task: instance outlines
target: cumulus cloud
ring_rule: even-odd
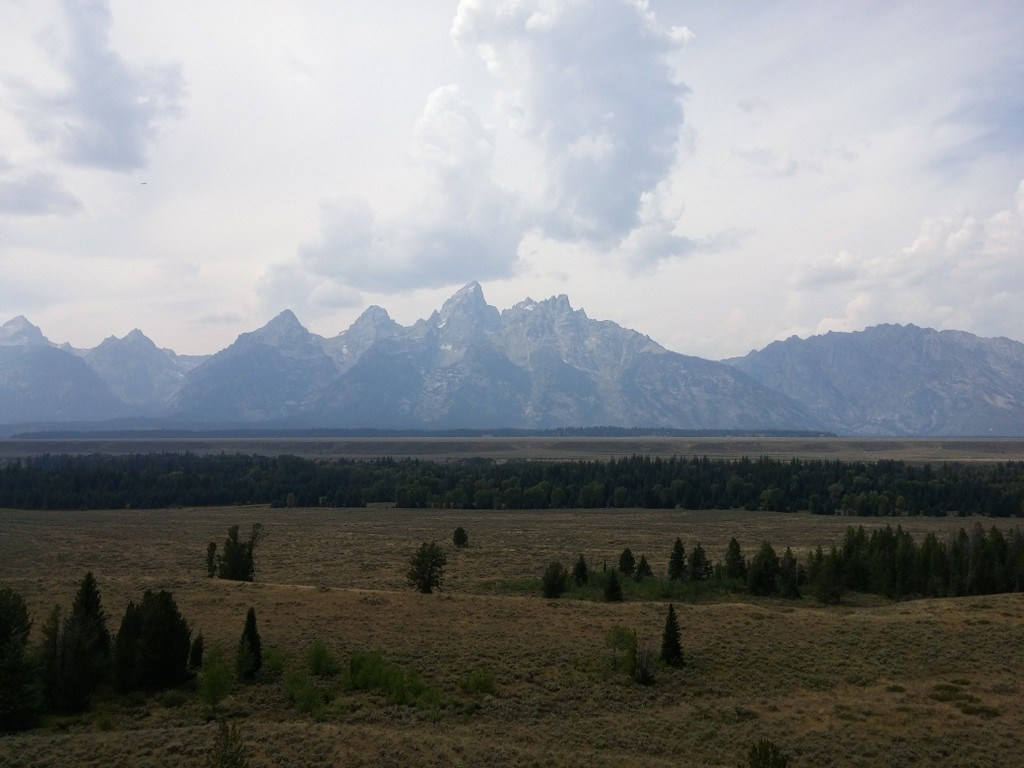
[[[184,82],[176,66],[149,68],[133,66],[111,49],[109,39],[112,17],[107,3],[64,0],[62,5],[64,25],[49,36],[45,41],[67,84],[59,90],[48,91],[26,84],[19,89],[28,106],[29,127],[38,140],[55,143],[62,157],[72,163],[121,171],[136,169],[145,165],[147,151],[156,134],[159,120],[179,114]]]
[[[1020,182],[1011,206],[986,218],[968,213],[931,218],[922,222],[917,236],[909,245],[897,251],[878,255],[865,255],[843,252],[831,257],[808,262],[792,277],[791,286],[795,293],[815,302],[845,308],[845,319],[826,315],[825,323],[834,327],[858,328],[886,317],[898,322],[913,322],[943,328],[970,329],[983,335],[1019,336],[1019,329],[1024,323],[1024,311],[1018,299],[1024,291],[1024,272],[1020,268],[1020,257],[1024,250],[1024,181]]]
[[[490,1],[462,0],[452,26],[452,37],[462,49],[480,56],[509,99],[514,127],[540,150],[546,172],[547,195],[542,207],[545,232],[565,239],[583,237],[597,242],[616,243],[640,223],[642,198],[667,177],[676,161],[686,88],[673,65],[672,57],[691,36],[687,29],[661,27],[645,3],[625,1],[596,4],[582,1],[518,0]]]
[[[318,236],[298,249],[298,265],[270,271],[264,278],[264,295],[272,295],[276,281],[291,284],[293,294],[301,293],[302,285],[334,301],[352,296],[352,289],[393,291],[417,287],[434,287],[476,279],[488,279],[509,275],[516,267],[518,246],[526,224],[518,198],[493,180],[494,132],[479,119],[462,90],[452,84],[432,92],[414,131],[415,149],[411,174],[421,184],[413,205],[392,215],[380,216],[364,199],[322,203]]]

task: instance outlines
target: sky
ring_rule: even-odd
[[[1024,340],[1024,23],[1019,0],[831,0],[683,2],[624,0],[216,0],[3,0],[0,17],[0,322],[23,314],[53,341],[86,349],[138,327],[159,345],[186,354],[210,354],[290,308],[312,332],[333,337],[375,303],[405,326],[427,316],[467,282],[480,281],[487,301],[500,309],[564,293],[591,317],[634,328],[675,352],[715,359],[739,355],[781,339],[893,322]]]

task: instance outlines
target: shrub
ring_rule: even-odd
[[[761,740],[751,748],[748,754],[748,764],[749,768],[788,768],[788,759],[776,744],[769,740]]]
[[[460,687],[463,692],[469,694],[494,694],[496,690],[495,678],[490,669],[484,666],[480,666],[472,670],[467,677],[460,682]]]
[[[468,538],[468,534],[462,526],[456,528],[453,534],[453,542],[456,547],[468,547],[469,542]]]
[[[229,725],[222,720],[218,726],[218,732],[212,749],[207,760],[207,768],[249,768],[249,763],[241,736],[237,728],[233,723]]]
[[[306,661],[310,674],[319,677],[332,677],[338,675],[341,670],[340,662],[323,641],[317,640],[311,645],[306,654]]]
[[[410,567],[407,573],[407,581],[421,593],[430,594],[434,588],[441,588],[444,568],[447,563],[446,555],[435,542],[428,543],[424,542],[410,559]]]
[[[544,597],[551,599],[556,599],[564,593],[567,585],[568,574],[565,568],[557,561],[552,561],[546,568],[542,577],[542,590]]]
[[[631,674],[634,681],[642,685],[651,685],[655,682],[656,674],[656,669],[655,656],[653,650],[645,644],[634,648],[634,657]]]
[[[223,649],[218,645],[210,649],[203,660],[200,678],[199,694],[203,702],[210,706],[212,712],[216,712],[216,708],[220,701],[230,692],[231,684],[230,674],[223,658]]]

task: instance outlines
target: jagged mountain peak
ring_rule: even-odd
[[[474,281],[467,284],[444,302],[440,310],[433,313],[428,323],[439,331],[445,344],[463,348],[471,340],[481,338],[488,333],[496,330],[500,322],[500,314],[496,308],[486,303],[480,284]]]
[[[18,315],[0,326],[0,346],[15,346],[50,345],[49,341],[43,334],[41,330],[22,315]]]
[[[302,325],[294,313],[289,309],[285,309],[260,328],[255,331],[240,335],[237,342],[256,342],[273,346],[282,346],[305,341],[311,336],[310,332]]]

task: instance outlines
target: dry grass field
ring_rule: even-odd
[[[836,607],[734,595],[718,601],[677,604],[687,666],[660,670],[656,684],[643,688],[612,668],[603,636],[614,625],[628,626],[657,649],[667,606],[661,602],[603,603],[541,597],[501,588],[504,582],[536,578],[553,557],[568,565],[581,551],[593,567],[615,562],[624,545],[646,555],[657,573],[663,573],[676,535],[690,547],[699,541],[716,560],[734,534],[749,556],[762,539],[800,551],[839,540],[851,519],[758,513],[627,510],[506,512],[220,508],[147,511],[47,512],[0,511],[0,586],[12,586],[26,598],[35,620],[35,638],[52,604],[69,605],[81,576],[93,570],[115,632],[126,603],[147,588],[171,590],[194,631],[234,652],[248,606],[254,606],[264,644],[286,655],[285,666],[301,666],[306,648],[320,639],[345,661],[354,650],[376,650],[440,691],[439,705],[427,708],[389,704],[378,694],[326,684],[334,697],[317,718],[289,704],[281,676],[265,672],[255,684],[236,684],[221,709],[238,725],[254,766],[737,766],[757,739],[771,738],[787,752],[792,766],[1023,766],[1024,595],[892,603],[863,595]],[[15,768],[69,766],[203,766],[216,732],[195,692],[100,698],[84,715],[47,719],[37,731],[0,737],[0,766]],[[256,551],[257,581],[247,585],[205,578],[205,543],[223,540],[228,526],[263,522],[268,536]],[[403,581],[409,555],[425,539],[443,544],[449,556],[444,592],[422,596]],[[931,530],[944,534],[974,520],[909,518],[901,521],[915,536]],[[462,682],[478,667],[493,674],[494,693],[464,692]],[[469,532],[470,548],[454,550],[451,533],[460,524]],[[858,518],[866,527],[887,522]]]

